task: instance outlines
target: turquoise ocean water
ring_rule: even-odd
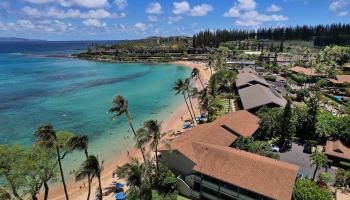
[[[33,133],[41,123],[52,123],[56,130],[68,130],[78,134],[89,134],[89,152],[105,160],[120,153],[124,153],[133,143],[133,138],[124,116],[117,121],[111,121],[111,115],[106,113],[111,104],[113,97],[119,93],[129,100],[129,108],[132,113],[135,127],[140,127],[143,121],[150,119],[156,119],[163,120],[180,105],[182,101],[181,96],[175,96],[172,87],[175,80],[189,76],[191,70],[182,66],[168,65],[122,64],[104,63],[64,58],[52,58],[41,56],[45,54],[66,53],[74,50],[68,46],[63,49],[53,49],[51,52],[49,47],[44,51],[25,50],[17,52],[13,49],[7,52],[3,50],[0,54],[0,144],[20,144],[26,146],[32,145],[34,138]],[[65,164],[65,168],[75,169],[82,159],[76,153],[69,156]]]

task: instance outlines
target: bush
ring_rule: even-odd
[[[329,190],[324,188],[320,188],[316,183],[308,179],[300,178],[302,179],[298,179],[295,185],[294,190],[294,199],[297,200],[332,200],[332,194]]]

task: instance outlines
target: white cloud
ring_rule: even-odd
[[[83,23],[85,26],[97,28],[105,28],[107,26],[105,22],[101,22],[100,20],[96,19],[87,19],[83,21]]]
[[[31,17],[46,17],[62,19],[65,18],[81,18],[85,19],[92,18],[96,19],[107,18],[121,18],[126,16],[126,14],[124,13],[117,14],[115,13],[111,13],[108,11],[104,9],[92,9],[85,12],[83,12],[77,9],[71,9],[64,11],[66,10],[59,9],[52,7],[48,8],[45,10],[38,10],[38,9],[26,6],[26,7],[22,8],[23,14],[24,14]]]
[[[53,3],[57,3],[65,7],[69,7],[74,5],[89,8],[99,8],[106,7],[108,4],[108,0],[25,0],[28,2],[35,4],[42,4]]]
[[[256,4],[255,0],[238,0],[238,4],[237,7],[241,10],[249,11],[250,10],[254,10],[256,8]]]
[[[154,22],[158,21],[158,20],[157,16],[151,15],[149,15],[148,18],[148,20]]]
[[[190,15],[193,16],[204,16],[208,14],[210,12],[214,10],[214,9],[211,5],[207,4],[203,4],[195,6],[190,10]]]
[[[156,2],[152,3],[151,3],[147,6],[146,11],[146,13],[151,14],[161,14],[162,12],[162,7],[160,3]]]
[[[329,6],[329,10],[334,13],[338,16],[342,16],[341,17],[349,15],[348,14],[348,12],[343,9],[346,9],[350,4],[350,0],[332,0],[331,4]]]
[[[253,0],[238,0],[233,7],[231,7],[228,11],[223,14],[224,17],[228,17],[235,18],[235,24],[239,26],[259,26],[266,22],[276,22],[285,21],[289,19],[287,16],[281,15],[272,14],[272,15],[263,14],[256,11],[256,2]],[[271,5],[270,8],[273,7],[274,11],[278,10],[277,7]]]
[[[41,33],[46,32],[52,34],[62,34],[66,32],[72,31],[76,30],[75,29],[72,24],[63,22],[58,20],[41,20],[33,22],[29,20],[21,19],[23,20],[18,20],[14,22],[4,23],[0,23],[0,30],[5,31],[13,31],[27,33],[25,34],[32,33]]]
[[[168,19],[168,24],[173,24],[171,23],[179,21],[184,18],[181,16],[169,16]]]
[[[271,4],[270,6],[266,8],[266,11],[269,12],[277,12],[282,10],[282,8],[281,7],[274,4]]]
[[[134,25],[135,29],[136,29],[140,31],[146,31],[147,27],[147,25],[141,22],[139,22]]]
[[[114,1],[117,6],[119,10],[124,10],[128,5],[127,0],[116,0]]]
[[[337,16],[341,17],[348,16],[349,13],[346,11],[342,11],[338,13],[337,12]]]
[[[190,10],[190,6],[188,2],[187,1],[184,1],[180,2],[174,2],[173,5],[174,7],[172,11],[175,15],[178,15],[186,13]]]

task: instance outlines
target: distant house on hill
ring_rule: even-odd
[[[296,67],[289,68],[290,71],[294,73],[300,74],[310,77],[323,77],[326,75],[318,73],[314,70],[316,69],[311,68],[307,68],[298,66],[294,66]]]
[[[328,79],[332,84],[337,85],[350,84],[350,75],[336,75],[336,79]]]
[[[297,172],[299,167],[294,165],[272,159],[230,147],[239,137],[253,137],[259,126],[260,119],[256,116],[246,111],[241,111],[233,112],[219,118],[211,123],[199,125],[179,136],[170,142],[170,149],[166,147],[160,147],[160,160],[168,165],[178,176],[177,188],[180,193],[192,199],[207,199],[211,200],[224,199],[268,199],[291,200],[293,188]]]

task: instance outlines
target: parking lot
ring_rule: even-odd
[[[293,143],[290,151],[279,153],[280,159],[282,161],[283,161],[297,165],[300,167],[299,172],[300,173],[301,173],[306,177],[312,178],[315,168],[315,166],[310,167],[310,154],[304,153],[303,150],[303,146],[295,143]],[[327,171],[332,177],[334,183],[335,175],[335,171],[333,168],[329,168]],[[319,169],[316,175],[316,181],[319,174],[320,173],[326,171],[323,169]]]

